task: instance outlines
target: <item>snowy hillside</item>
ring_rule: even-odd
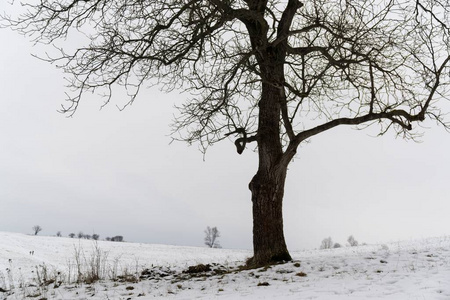
[[[0,300],[23,299],[30,297],[37,299],[140,299],[144,300],[161,298],[178,299],[325,299],[450,299],[450,237],[432,238],[423,240],[325,250],[293,252],[294,262],[251,270],[238,270],[252,253],[248,251],[109,242],[50,237],[30,236],[21,234],[0,232]]]

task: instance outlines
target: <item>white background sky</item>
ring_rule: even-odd
[[[243,155],[237,155],[233,142],[225,141],[209,149],[204,161],[196,145],[190,147],[180,142],[171,143],[169,123],[175,111],[172,105],[181,103],[189,96],[177,93],[163,94],[156,89],[144,90],[132,106],[121,112],[114,105],[124,103],[119,99],[99,111],[103,100],[93,94],[86,97],[72,119],[57,112],[65,97],[63,74],[53,66],[32,57],[30,53],[42,53],[42,48],[33,48],[27,39],[7,29],[0,29],[0,193],[0,231],[32,233],[31,226],[38,224],[43,227],[42,235],[55,235],[58,230],[65,236],[71,232],[98,233],[101,237],[123,235],[127,241],[202,246],[205,226],[217,226],[222,233],[221,242],[225,248],[252,248],[252,223],[250,193],[247,187],[257,168],[257,154],[247,149]],[[284,202],[285,232],[288,246],[291,250],[318,247],[322,239],[331,236],[335,242],[344,243],[351,233],[360,242],[374,243],[432,236],[448,235],[450,231],[449,171],[450,165],[450,133],[430,122],[426,122],[425,135],[420,143],[396,139],[392,133],[377,139],[375,128],[357,132],[349,127],[334,129],[311,139],[311,143],[302,146],[289,169]],[[1,1],[0,12],[6,5]]]

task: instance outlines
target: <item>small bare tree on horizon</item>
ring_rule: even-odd
[[[211,228],[210,229],[209,225],[205,231],[205,236],[204,240],[205,244],[206,245],[211,248],[221,248],[221,246],[218,240],[216,240],[220,237],[220,233],[216,226]]]
[[[37,235],[41,230],[42,232],[42,227],[38,225],[36,225],[32,227],[34,234],[35,235]]]
[[[347,241],[351,247],[355,247],[358,246],[358,241],[356,241],[354,237],[352,236],[354,235],[350,235],[347,240]]]
[[[112,241],[118,242],[122,242],[124,241],[123,236],[118,235],[113,237],[109,240]]]
[[[320,249],[331,249],[333,246],[333,242],[331,237],[323,239],[321,244]]]

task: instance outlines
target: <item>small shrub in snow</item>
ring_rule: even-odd
[[[10,287],[9,286],[7,283],[7,280],[4,274],[0,270],[0,292],[4,293],[7,292]]]
[[[78,247],[74,246],[74,270],[76,278],[76,282],[80,283],[84,282],[89,284],[97,281],[101,279],[105,279],[107,274],[107,266],[108,252],[101,250],[96,241],[91,252],[92,253],[86,253],[81,246]],[[69,273],[69,279],[71,276],[70,271]]]
[[[339,243],[335,243],[333,246],[333,248],[341,248],[342,247]]]

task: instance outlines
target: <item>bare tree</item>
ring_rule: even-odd
[[[333,248],[333,242],[331,237],[324,239],[321,244],[320,249],[329,249]]]
[[[62,237],[61,231],[58,231],[56,234],[57,237]]]
[[[354,247],[358,246],[358,241],[356,241],[354,237],[352,236],[354,235],[352,235],[348,237],[347,241],[351,247]]]
[[[84,238],[84,234],[81,230],[77,235],[77,236],[79,239]]]
[[[93,240],[98,240],[100,237],[101,236],[97,234],[93,234],[92,237]]]
[[[71,233],[68,235],[70,238],[74,238],[76,236],[75,233]]]
[[[206,245],[211,248],[221,248],[219,241],[217,240],[220,236],[220,233],[216,227],[211,228],[208,226],[204,232],[205,232],[205,236],[204,240],[205,244]]]
[[[42,232],[42,227],[38,225],[36,225],[32,227],[34,234],[35,235],[37,235],[41,230]]]
[[[114,85],[124,86],[130,96],[128,104],[133,103],[143,84],[156,85],[167,91],[181,89],[193,95],[180,108],[173,127],[175,137],[189,143],[198,142],[203,150],[221,140],[232,139],[240,155],[250,143],[255,143],[259,159],[258,170],[249,185],[253,207],[253,237],[254,255],[249,264],[258,265],[291,259],[283,233],[282,206],[287,168],[301,144],[317,135],[342,125],[349,125],[361,128],[378,124],[381,135],[391,130],[404,137],[413,139],[422,133],[416,124],[429,118],[449,129],[439,105],[442,100],[449,98],[450,24],[450,11],[447,1],[423,0],[408,1],[386,0],[373,1],[369,0],[214,0],[183,1],[173,0],[118,0],[114,1],[44,0],[33,2],[25,0],[26,12],[20,16],[3,16],[3,24],[35,38],[36,42],[54,44],[61,54],[44,58],[61,68],[72,77],[69,83],[72,92],[61,110],[69,115],[74,114],[85,93],[96,92],[106,96],[105,105],[110,102]],[[75,50],[57,48],[81,32],[91,40]]]
[[[119,242],[123,242],[123,236],[115,236],[111,238],[111,241]]]

